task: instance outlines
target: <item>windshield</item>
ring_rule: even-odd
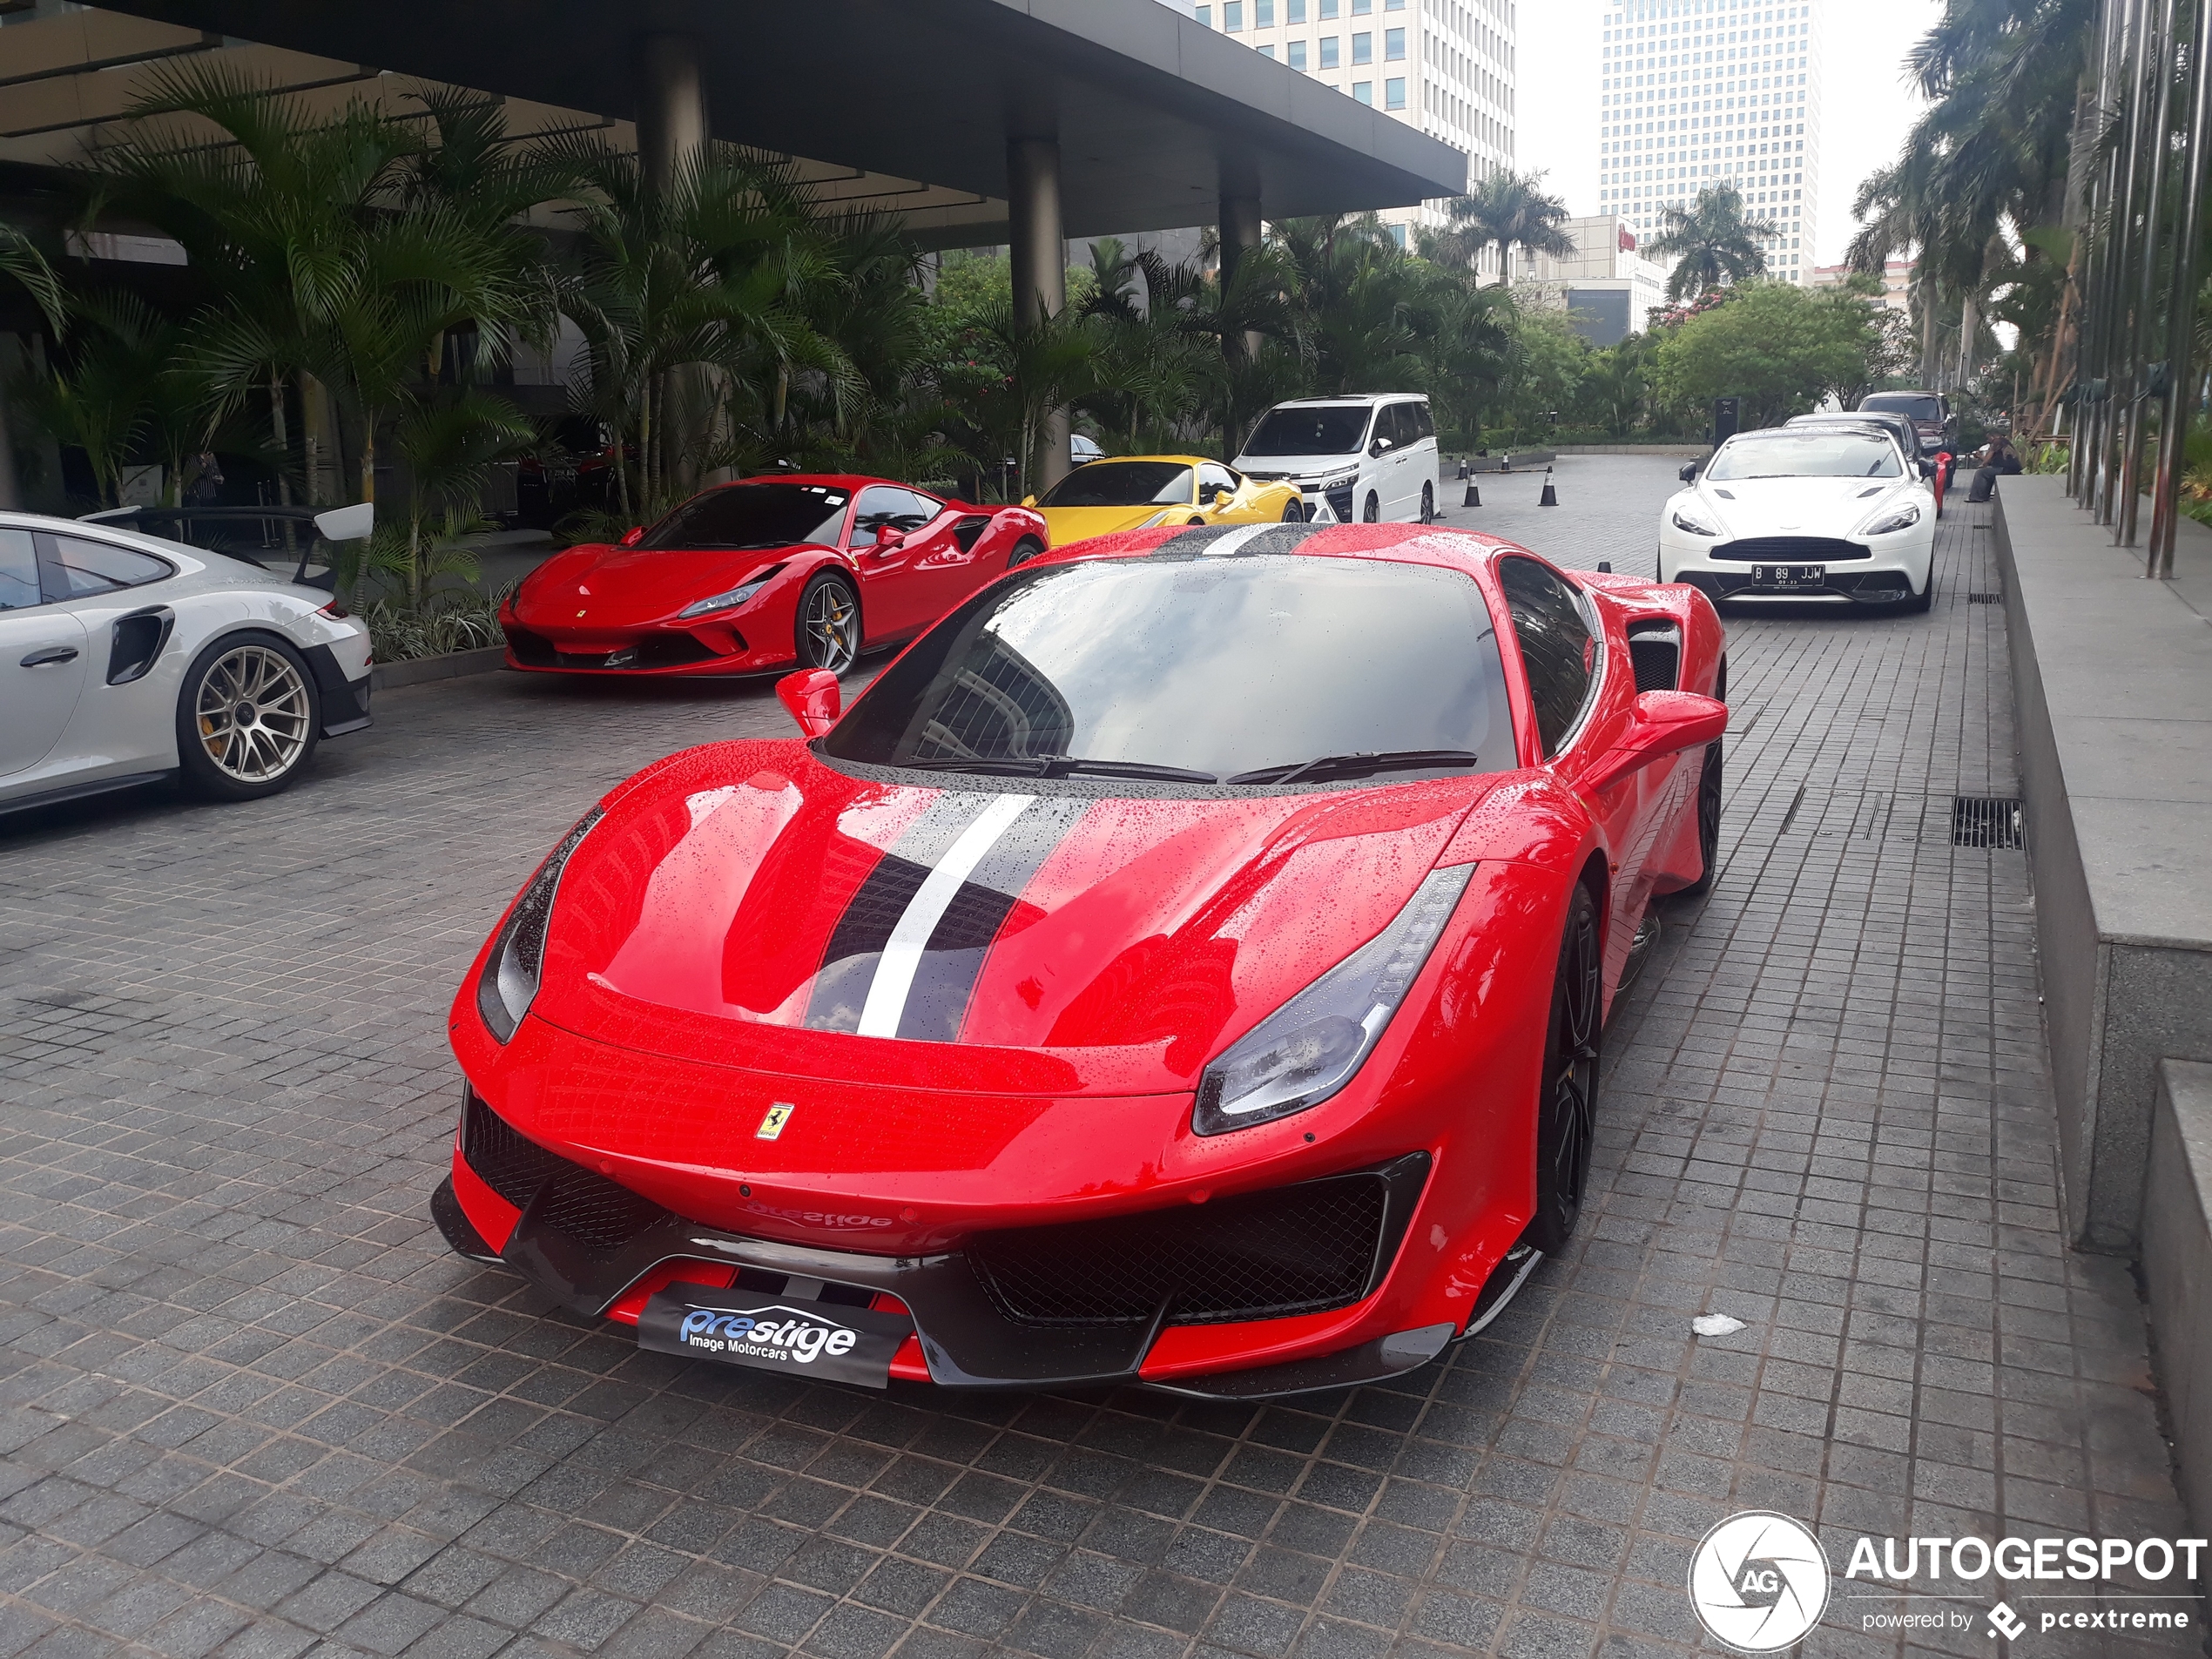
[[[1903,473],[1893,442],[1864,432],[1773,431],[1730,439],[1716,456],[1705,475],[1715,482],[1776,477],[1898,477]]]
[[[1220,778],[1365,751],[1455,751],[1475,755],[1474,771],[1511,770],[1516,764],[1502,665],[1487,610],[1473,578],[1454,570],[1370,560],[1275,555],[1096,560],[1023,570],[970,598],[884,671],[819,745],[832,757],[889,766],[1051,755],[1178,769]]]
[[[834,546],[848,499],[846,491],[832,486],[787,482],[735,485],[706,492],[685,503],[656,525],[636,545],[643,549],[729,550],[772,549],[809,542]]]
[[[1937,422],[1943,419],[1939,400],[1932,395],[1878,394],[1862,399],[1861,410],[1890,412],[1903,415],[1914,421]]]
[[[1359,450],[1372,410],[1365,405],[1277,408],[1264,418],[1243,449],[1245,455],[1345,455]]]
[[[1152,504],[1189,504],[1194,501],[1194,477],[1191,467],[1171,461],[1136,460],[1089,462],[1076,469],[1044,495],[1039,504],[1049,508],[1130,507]]]

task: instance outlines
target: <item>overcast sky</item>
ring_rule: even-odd
[[[1900,67],[1905,49],[1940,16],[1939,0],[1822,0],[1826,80],[1816,264],[1838,264],[1856,226],[1850,215],[1850,202],[1863,178],[1892,157],[1922,104],[1903,82]],[[1523,167],[1548,169],[1550,186],[1577,215],[1597,212],[1595,90],[1589,65],[1597,47],[1599,8],[1586,3],[1554,5],[1523,0],[1519,8],[1518,156]]]

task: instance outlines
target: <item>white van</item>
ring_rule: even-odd
[[[1294,482],[1302,490],[1308,520],[1321,516],[1322,505],[1339,522],[1426,522],[1433,516],[1439,492],[1439,452],[1428,399],[1417,395],[1379,395],[1296,400],[1275,405],[1258,423],[1232,466],[1252,478]]]

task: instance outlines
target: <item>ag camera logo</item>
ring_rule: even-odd
[[[1828,1600],[1831,1577],[1829,1564],[1817,1538],[1804,1524],[1782,1514],[1753,1511],[1732,1515],[1710,1529],[1693,1554],[1688,1576],[1688,1596],[1701,1623],[1713,1637],[1732,1649],[1749,1653],[1772,1653],[1797,1643],[1819,1622]]]

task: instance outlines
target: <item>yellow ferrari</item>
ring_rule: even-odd
[[[1216,461],[1190,455],[1109,457],[1081,465],[1038,498],[1028,500],[1048,521],[1053,547],[1121,530],[1167,524],[1196,525],[1302,522],[1305,516],[1301,494],[1294,484],[1248,478]]]

